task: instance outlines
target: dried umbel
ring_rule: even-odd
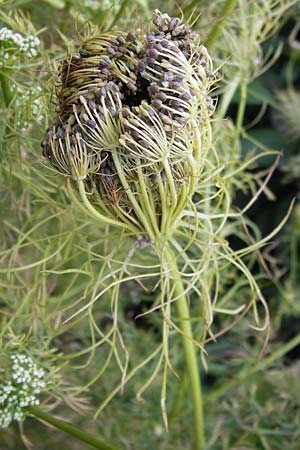
[[[206,154],[211,144],[211,116],[214,106],[210,93],[212,82],[211,61],[206,49],[199,41],[199,36],[178,18],[172,18],[155,10],[149,35],[138,29],[136,33],[115,31],[90,36],[84,39],[79,53],[62,61],[59,73],[60,81],[57,98],[57,116],[53,126],[48,129],[46,138],[43,143],[44,154],[53,167],[73,181],[70,185],[78,184],[79,192],[86,207],[105,222],[123,227],[136,235],[143,234],[152,239],[169,234],[183,209],[191,199],[206,161]]]

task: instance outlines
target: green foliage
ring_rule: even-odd
[[[299,390],[299,303],[299,203],[291,213],[290,203],[299,193],[299,5],[295,1],[281,0],[250,2],[242,0],[232,4],[220,22],[221,13],[230,2],[186,1],[181,2],[50,0],[38,2],[10,0],[1,3],[0,26],[24,37],[30,35],[38,37],[36,53],[25,54],[5,32],[0,40],[0,108],[1,112],[0,137],[0,353],[7,356],[16,351],[35,357],[51,375],[51,388],[41,394],[42,407],[57,415],[70,418],[73,424],[91,434],[97,434],[125,449],[170,449],[193,448],[192,413],[180,337],[181,323],[172,305],[172,280],[153,247],[143,248],[125,232],[90,218],[78,202],[70,201],[66,179],[49,168],[41,154],[40,142],[55,113],[53,86],[60,60],[78,48],[79,37],[93,26],[107,32],[114,24],[124,30],[144,28],[151,18],[152,10],[157,7],[171,15],[180,15],[179,6],[203,40],[208,42],[218,79],[214,94],[219,97],[213,123],[213,149],[209,153],[191,205],[186,205],[170,245],[177,254],[178,272],[189,300],[192,329],[199,349],[198,360],[202,367],[207,445],[212,450],[276,449],[299,450]],[[83,449],[86,445],[36,423],[33,418],[1,432],[0,448],[19,450],[23,448],[58,448]],[[167,433],[162,416],[169,419]],[[283,157],[274,164],[278,151]]]

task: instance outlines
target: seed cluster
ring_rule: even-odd
[[[211,61],[206,49],[200,44],[198,35],[192,31],[189,25],[155,10],[151,30],[147,35],[141,30],[127,33],[114,31],[88,37],[83,42],[78,54],[62,61],[59,73],[60,80],[57,97],[57,117],[43,142],[44,155],[57,170],[75,180],[85,180],[86,187],[94,192],[103,213],[135,222],[140,222],[139,197],[141,175],[145,184],[144,198],[151,193],[153,201],[152,209],[160,228],[162,209],[162,197],[166,205],[177,202],[177,194],[181,194],[182,187],[198,176],[201,164],[209,144],[210,117],[214,108],[213,102],[209,95],[212,82]],[[185,197],[190,192],[186,188]],[[139,226],[143,232],[145,227]]]
[[[36,364],[31,357],[23,354],[10,355],[10,365],[9,370],[4,373],[5,381],[0,384],[0,428],[5,428],[9,426],[12,421],[22,421],[26,415],[26,408],[29,406],[38,405],[39,401],[37,397],[46,386],[45,375],[46,377],[45,371]]]
[[[17,59],[31,58],[37,56],[38,52],[38,48],[40,44],[39,38],[31,34],[23,36],[19,33],[15,33],[11,30],[6,27],[2,27],[0,30],[0,67],[4,67],[9,66],[16,62]]]

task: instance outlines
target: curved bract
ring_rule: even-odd
[[[47,136],[43,143],[44,154],[55,169],[79,184],[79,191],[85,205],[105,222],[123,227],[135,234],[145,234],[151,239],[169,235],[177,219],[194,192],[195,185],[205,163],[206,153],[210,146],[210,118],[214,106],[209,94],[212,83],[211,61],[206,49],[199,41],[199,36],[178,18],[172,18],[155,10],[150,34],[146,34],[140,30],[126,34],[118,30],[86,37],[79,52],[62,61],[59,72],[60,84],[57,99],[57,116],[53,126],[48,129]]]

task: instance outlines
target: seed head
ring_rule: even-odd
[[[57,117],[42,144],[45,156],[53,167],[79,184],[84,203],[95,209],[104,217],[135,232],[145,234],[152,239],[155,235],[167,232],[167,228],[173,225],[194,191],[195,185],[205,163],[205,155],[210,146],[210,123],[214,102],[209,95],[212,83],[211,61],[206,49],[200,42],[199,36],[178,18],[172,18],[155,10],[150,33],[144,34],[141,30],[125,33],[116,31],[93,35],[83,40],[80,52],[62,61],[59,72],[59,85],[57,97]],[[85,191],[94,194],[86,197]]]

